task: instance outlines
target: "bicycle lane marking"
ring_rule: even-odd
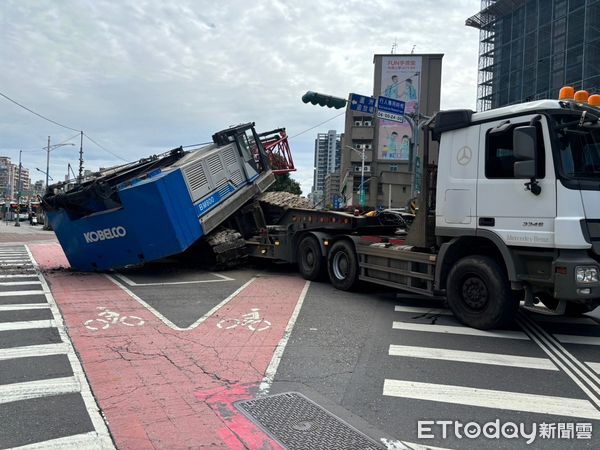
[[[218,448],[253,448],[278,449],[278,445],[232,407],[234,401],[250,399],[254,397],[307,283],[298,276],[260,277],[251,282],[228,303],[193,330],[181,331],[170,329],[154,315],[104,276],[96,274],[82,274],[50,270],[55,267],[69,267],[59,245],[31,244],[31,250],[49,282],[98,402],[109,423],[110,430],[119,448],[184,448],[210,444]],[[124,316],[135,316],[144,321],[144,325],[131,327],[116,323],[106,329],[90,330],[84,327],[85,321],[98,316],[98,305]],[[258,309],[261,319],[270,323],[268,328],[257,322],[254,332],[247,326],[238,326],[227,330],[216,325],[223,319],[247,317],[254,307]]]

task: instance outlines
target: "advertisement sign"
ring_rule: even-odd
[[[420,77],[422,58],[417,56],[388,56],[382,58],[382,68],[381,91],[380,95],[389,98],[405,102],[405,113],[410,114],[416,111],[420,90]]]
[[[399,122],[384,120],[380,120],[379,125],[378,156],[379,160],[393,160],[408,161],[410,156],[410,149],[412,138],[412,130],[409,121]]]
[[[404,102],[404,114],[412,114],[417,112],[420,89],[420,77],[422,58],[418,56],[387,56],[382,58],[381,85],[380,95],[389,98]],[[380,119],[379,124],[378,147],[378,160],[390,160],[409,161],[411,143],[414,139],[410,122],[406,120],[402,122]]]

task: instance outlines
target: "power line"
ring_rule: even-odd
[[[307,132],[322,125],[335,119],[346,113],[346,111],[344,111],[339,114],[314,126],[298,133],[293,136],[289,137],[290,140]]]
[[[40,114],[21,104],[12,99],[4,94],[0,92],[0,95],[8,100],[13,103],[33,114],[47,121],[66,129],[79,132],[80,131],[75,129],[59,123]]]
[[[85,133],[83,133],[84,136],[93,143],[103,150],[107,152],[117,158],[123,161],[127,162],[128,161],[115,153],[109,150],[97,142],[88,135]]]

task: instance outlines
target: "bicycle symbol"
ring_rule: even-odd
[[[109,309],[106,307],[99,306],[96,308],[102,311],[98,313],[99,318],[91,319],[84,322],[84,326],[90,330],[95,331],[102,329],[107,329],[112,325],[121,324],[127,326],[141,326],[145,323],[142,318],[135,316],[122,316],[118,313]]]
[[[251,313],[243,314],[241,319],[233,318],[229,318],[222,319],[217,323],[217,327],[223,329],[232,329],[239,326],[246,327],[251,331],[263,331],[271,327],[271,322],[261,318],[260,317],[258,308],[251,308]]]

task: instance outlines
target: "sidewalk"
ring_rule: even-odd
[[[28,221],[21,221],[19,227],[15,226],[15,222],[10,222],[2,221],[0,224],[0,245],[7,243],[13,244],[16,243],[28,243],[34,241],[56,241],[55,233],[52,231],[43,230],[43,225],[38,225],[34,226],[30,225]]]

